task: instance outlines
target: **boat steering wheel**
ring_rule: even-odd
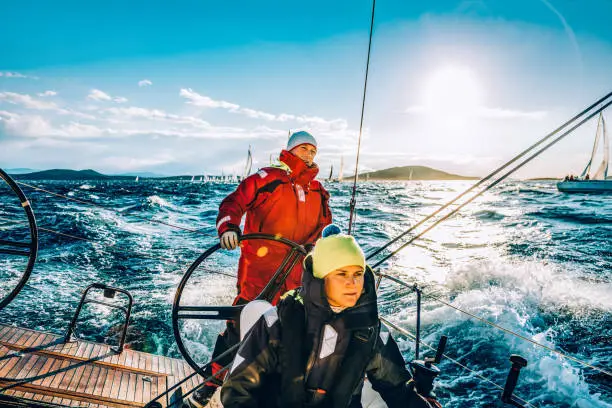
[[[38,241],[38,232],[35,218],[29,202],[23,192],[11,177],[4,171],[0,168],[0,178],[4,180],[9,187],[18,197],[21,207],[27,218],[29,230],[29,237],[25,236],[24,239],[4,239],[0,234],[0,255],[7,255],[13,257],[27,257],[27,263],[23,272],[20,278],[12,289],[5,293],[4,290],[0,291],[0,310],[10,303],[19,293],[23,289],[31,274],[37,257]],[[9,215],[12,219],[7,219],[0,214],[0,226],[4,226],[3,222],[8,222],[7,226],[12,226],[20,224],[13,222],[15,214],[11,212]],[[0,233],[4,234],[5,229],[1,229]]]
[[[192,263],[178,285],[173,302],[172,313],[172,325],[174,337],[179,350],[185,360],[199,375],[206,377],[204,367],[194,360],[185,346],[179,328],[179,320],[238,320],[242,309],[245,305],[225,306],[181,306],[181,301],[185,287],[195,270],[213,254],[221,248],[218,242],[202,254]],[[255,240],[265,240],[279,242],[291,249],[284,258],[268,283],[256,299],[272,301],[283,284],[291,271],[297,263],[307,252],[303,246],[284,238],[267,234],[257,233],[240,236],[240,241]]]

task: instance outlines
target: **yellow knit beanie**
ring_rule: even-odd
[[[344,267],[354,265],[358,265],[365,269],[365,257],[363,251],[353,237],[349,235],[337,234],[322,238],[317,241],[312,253],[313,265],[313,275],[317,278],[322,279],[334,270]]]

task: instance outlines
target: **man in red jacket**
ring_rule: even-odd
[[[315,244],[325,226],[331,223],[332,218],[328,203],[329,195],[320,182],[314,179],[320,170],[314,161],[317,151],[317,142],[309,132],[299,131],[290,136],[286,149],[281,152],[278,165],[263,168],[240,183],[236,190],[225,198],[220,205],[217,226],[221,247],[230,250],[237,248],[239,243],[241,218],[246,214],[243,234],[264,233],[283,237],[302,245]],[[244,304],[254,299],[259,295],[290,250],[285,244],[267,240],[249,240],[242,243],[238,269],[237,296],[233,304]],[[218,337],[213,354],[213,359],[239,341],[237,328],[230,322],[225,332]],[[273,300],[274,305],[280,294],[301,286],[302,262],[298,262]],[[215,387],[214,382],[207,385],[196,391],[190,401],[195,406],[203,406]],[[232,361],[228,358],[212,364],[210,374],[215,373],[222,367]]]

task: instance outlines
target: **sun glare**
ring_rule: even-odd
[[[473,70],[464,66],[446,66],[436,70],[426,79],[423,89],[423,101],[425,109],[430,113],[441,113],[447,115],[465,116],[474,114],[483,104],[483,89]]]

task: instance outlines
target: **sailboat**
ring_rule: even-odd
[[[243,180],[250,175],[252,168],[252,158],[251,147],[249,144],[249,146],[245,168],[242,179]]]
[[[343,156],[341,156],[340,166],[338,174],[337,181],[341,182],[343,179],[343,167],[344,165],[343,160]]]
[[[135,181],[136,182],[140,181],[139,180],[139,176],[136,176]]]
[[[329,175],[326,181],[332,181],[333,173],[333,163],[331,166]]]
[[[191,182],[194,182],[195,180],[195,176],[193,175],[192,174]]]
[[[605,120],[602,113],[600,113],[593,147],[590,159],[582,173],[579,177],[575,178],[573,176],[567,177],[562,181],[557,183],[557,187],[559,191],[567,193],[612,193],[612,180],[607,180],[609,161],[609,139],[607,133]],[[595,156],[598,152],[600,141],[602,141],[603,147],[603,157],[601,163],[595,172],[591,175],[592,166]]]

